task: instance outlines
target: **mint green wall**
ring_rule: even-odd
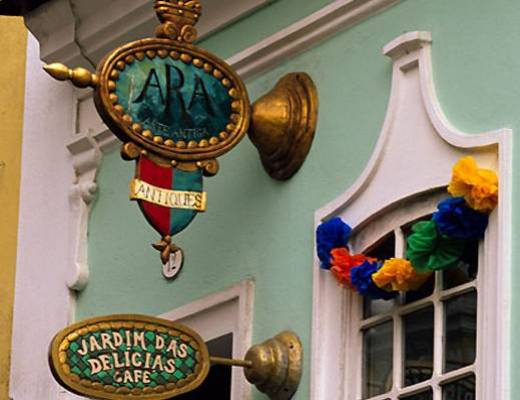
[[[255,150],[247,138],[233,152],[221,159],[221,171],[216,177],[205,180],[210,202],[207,213],[198,216],[194,223],[175,240],[186,252],[186,267],[177,281],[169,284],[161,276],[158,254],[148,245],[159,237],[145,222],[137,206],[127,201],[128,183],[133,173],[133,164],[121,161],[117,152],[105,157],[98,180],[100,191],[90,222],[89,253],[91,268],[91,283],[78,299],[78,318],[116,312],[161,313],[210,293],[221,290],[248,277],[256,280],[254,340],[262,340],[284,329],[293,329],[301,335],[306,351],[306,369],[297,400],[309,399],[309,367],[312,291],[313,212],[338,195],[354,181],[365,167],[380,130],[390,89],[391,62],[380,54],[382,46],[405,31],[430,30],[434,36],[433,61],[436,84],[442,106],[453,124],[463,131],[479,131],[504,127],[520,128],[520,10],[516,0],[406,0],[397,6],[331,39],[250,82],[251,97],[255,98],[272,87],[274,81],[286,72],[300,70],[310,72],[319,88],[321,105],[319,127],[314,146],[304,168],[288,183],[276,183],[264,173]],[[208,46],[226,56],[292,21],[302,9],[310,12],[329,1],[280,0],[271,6],[215,35],[207,41]],[[520,348],[514,341],[511,345],[512,371],[518,371]],[[520,273],[512,277],[514,304],[519,305]],[[512,315],[512,333],[520,326],[520,318]],[[519,391],[520,381],[512,380],[512,393]],[[515,156],[515,171],[519,170],[519,161]],[[519,237],[513,228],[513,244]],[[252,29],[262,25],[260,33]],[[515,185],[515,200],[519,194]]]
[[[210,37],[204,40],[200,45],[220,56],[224,59],[254,44],[260,40],[279,31],[327,5],[333,2],[333,0],[270,0],[267,6],[262,7],[255,12],[253,18],[243,18],[227,28],[214,34]]]

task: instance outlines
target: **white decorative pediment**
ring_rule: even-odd
[[[385,120],[377,144],[365,170],[353,185],[336,199],[317,211],[315,217],[316,227],[331,216],[340,216],[352,226],[355,232],[374,216],[415,195],[446,186],[450,179],[452,167],[460,157],[470,154],[475,157],[479,165],[499,171],[500,181],[500,194],[499,207],[492,217],[498,219],[497,249],[492,249],[496,265],[502,276],[495,285],[500,294],[490,307],[503,307],[502,315],[496,322],[496,331],[489,333],[497,335],[497,346],[493,351],[502,346],[508,331],[506,327],[508,288],[506,282],[510,266],[511,164],[511,144],[512,132],[508,129],[501,129],[489,132],[470,134],[459,131],[450,124],[442,111],[437,98],[433,81],[431,58],[432,39],[430,32],[409,32],[399,37],[384,47],[383,53],[393,60],[392,88]],[[319,260],[315,256],[314,267],[313,354],[312,399],[343,399],[348,381],[341,373],[331,374],[329,370],[345,365],[344,353],[337,350],[349,345],[345,342],[344,327],[348,322],[345,291],[338,287],[330,273],[319,269]],[[495,391],[482,397],[486,399],[505,398],[500,391],[506,386],[497,382]],[[504,367],[506,357],[505,350],[494,365],[498,368]]]
[[[459,131],[450,124],[442,111],[437,99],[433,82],[430,58],[431,36],[429,32],[410,32],[396,39],[383,48],[383,53],[394,61],[392,89],[386,116],[382,130],[374,152],[365,170],[352,187],[317,213],[317,217],[321,220],[333,215],[342,214],[341,210],[348,209],[348,222],[355,226],[374,213],[385,208],[395,202],[430,188],[447,186],[453,165],[459,158],[467,154],[473,154],[481,166],[498,170],[498,146],[505,145],[510,139],[510,132],[506,129],[476,134],[467,134]]]

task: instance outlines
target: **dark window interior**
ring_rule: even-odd
[[[197,389],[189,393],[174,398],[177,400],[231,400],[231,367],[218,365],[215,365],[211,367],[208,377],[205,382]],[[232,354],[233,334],[227,334],[227,335],[217,338],[206,343],[211,357],[215,356],[227,358],[232,358]]]
[[[367,256],[375,258],[379,260],[383,260],[395,257],[395,235],[392,231],[377,241],[377,242],[364,252]]]

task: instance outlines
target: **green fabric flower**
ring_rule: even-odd
[[[412,233],[407,239],[407,250],[406,255],[416,270],[421,273],[432,271],[445,269],[455,265],[459,260],[464,250],[465,241],[453,239],[439,233],[434,221],[421,221],[412,226]]]

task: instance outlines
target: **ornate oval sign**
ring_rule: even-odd
[[[241,79],[226,63],[202,49],[185,43],[180,44],[166,39],[144,39],[117,49],[102,62],[98,70],[99,83],[95,97],[98,110],[107,124],[124,142],[131,141],[166,158],[182,161],[197,161],[215,158],[228,151],[240,141],[248,129],[251,111],[247,92]]]
[[[208,375],[210,363],[207,348],[200,336],[185,326],[162,319],[132,315],[115,315],[87,320],[71,326],[58,333],[52,342],[49,360],[53,374],[60,384],[74,393],[98,399],[149,399],[157,400],[168,399],[193,390],[200,386]]]

